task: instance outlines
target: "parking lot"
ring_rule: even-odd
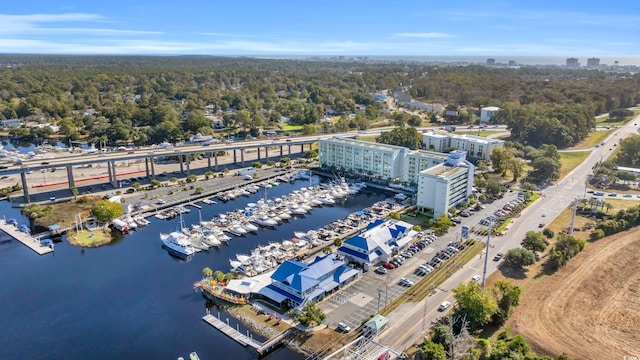
[[[470,212],[468,217],[461,218],[459,224],[449,229],[449,233],[439,237],[409,258],[397,268],[388,270],[385,275],[374,272],[377,266],[362,275],[360,279],[343,289],[329,296],[318,305],[328,317],[323,322],[332,328],[337,328],[339,323],[343,322],[352,329],[358,328],[363,320],[375,314],[386,305],[405,291],[411,291],[411,286],[402,285],[398,282],[403,278],[416,284],[424,275],[419,275],[418,266],[432,262],[435,255],[450,247],[449,243],[457,241],[461,238],[460,232],[461,225],[478,226],[481,220],[486,218],[505,206],[509,202],[517,198],[518,192],[507,192],[503,198],[484,205],[484,209]],[[452,272],[464,264],[455,264],[455,257],[450,260],[444,260],[444,266],[450,266]],[[436,291],[448,291],[451,289],[441,289],[435,288]]]

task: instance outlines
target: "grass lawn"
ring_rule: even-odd
[[[509,133],[505,131],[497,131],[493,130],[485,131],[479,131],[471,129],[468,130],[470,131],[463,130],[459,130],[454,133],[459,134],[465,134],[478,136],[483,137],[487,137],[491,135],[498,134],[502,134],[509,135]]]
[[[283,130],[288,131],[297,131],[302,129],[304,127],[301,125],[291,125],[287,123],[283,126]]]
[[[76,199],[61,203],[52,204],[53,210],[49,215],[36,220],[37,223],[44,227],[49,227],[50,225],[57,224],[63,228],[74,225],[76,214],[81,213],[83,219],[88,217],[92,208],[93,208],[94,204],[103,199],[98,196],[80,196]]]
[[[101,229],[96,229],[95,231],[83,230],[79,232],[71,231],[67,233],[67,239],[70,244],[75,246],[92,248],[107,244],[112,241],[110,231],[105,231]]]
[[[376,137],[378,137],[374,135],[370,135],[368,136],[357,136],[356,139],[359,140],[371,142],[376,142]]]
[[[609,116],[604,117],[596,119],[596,124],[600,126],[621,126],[625,125],[628,121],[634,118],[640,114],[640,110],[634,110],[632,116],[627,117],[622,121],[609,121],[611,120]]]
[[[580,164],[588,157],[591,152],[589,151],[583,151],[585,152],[580,152],[560,153],[560,157],[561,157],[560,161],[562,165],[560,171],[560,178],[559,180],[563,178]]]
[[[567,149],[582,149],[589,148],[601,143],[605,138],[615,131],[615,128],[607,131],[595,131],[593,132],[583,140],[579,143]]]

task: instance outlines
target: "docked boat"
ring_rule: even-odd
[[[258,217],[255,219],[253,220],[259,225],[265,227],[275,227],[278,223],[274,220],[265,215]]]
[[[228,227],[227,231],[236,236],[243,236],[247,234],[247,230],[246,230],[240,225],[233,225],[229,227]]]
[[[207,232],[203,234],[203,238],[202,241],[210,246],[213,246],[218,247],[221,245],[221,241],[217,239],[215,235],[213,233]]]
[[[137,216],[136,216],[132,219],[140,226],[146,226],[150,224],[150,222],[143,217],[139,215]]]
[[[254,232],[258,231],[259,227],[255,225],[248,221],[245,221],[241,226],[246,230],[249,232]]]
[[[188,256],[193,254],[197,252],[197,249],[192,245],[187,236],[179,232],[173,232],[169,234],[159,234],[164,246],[171,251],[173,251],[181,255]]]

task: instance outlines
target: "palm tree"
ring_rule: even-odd
[[[203,267],[202,273],[204,278],[211,278],[213,274],[212,268],[206,267],[204,269]]]
[[[613,207],[611,203],[605,202],[604,201],[604,206],[606,209],[607,214],[611,209]]]
[[[220,281],[224,280],[224,278],[225,274],[221,271],[218,270],[213,273],[213,276],[216,281]]]
[[[70,188],[70,191],[74,197],[74,199],[76,199],[78,194],[79,194],[79,192],[78,188],[74,186]]]

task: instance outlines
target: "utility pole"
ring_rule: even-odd
[[[579,201],[578,199],[575,199],[574,202],[572,218],[570,227],[569,231],[569,235],[572,236],[573,234],[575,221],[577,210],[578,205]]]
[[[484,265],[482,281],[482,288],[484,291],[486,284],[486,278],[488,263],[490,244],[491,233],[492,229],[493,221],[490,221],[488,227],[488,233],[487,237],[485,254]]]

